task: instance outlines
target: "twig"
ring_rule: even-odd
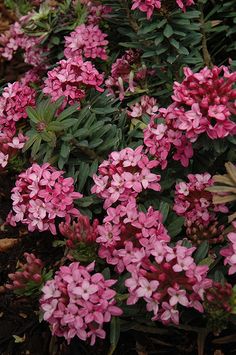
[[[119,1],[122,6],[123,4],[127,15],[128,20],[132,29],[136,32],[140,31],[139,30],[139,26],[136,21],[133,17],[130,11],[129,6],[130,5],[128,5],[126,0],[125,1],[123,0],[119,0]]]
[[[203,5],[201,5],[200,8],[201,13],[200,20],[201,26],[200,30],[202,35],[202,50],[203,54],[204,62],[207,67],[213,67],[213,63],[209,52],[207,47],[207,43],[206,32],[204,27],[205,23],[204,18]]]

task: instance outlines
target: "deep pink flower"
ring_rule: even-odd
[[[99,73],[91,62],[88,61],[84,62],[81,56],[74,58],[70,58],[66,60],[61,60],[56,67],[47,73],[48,76],[44,83],[43,92],[51,97],[53,102],[63,96],[65,97],[64,106],[68,103],[73,104],[77,102],[79,103],[86,95],[86,89],[93,88],[100,92],[104,90],[100,87],[103,82],[103,74],[99,74]]]
[[[102,32],[97,25],[87,25],[83,24],[77,27],[76,27],[74,31],[70,33],[70,35],[65,37],[65,47],[64,54],[67,59],[72,58],[83,55],[86,58],[93,58],[91,59],[100,58],[103,60],[107,60],[107,56],[105,47],[108,45],[108,41],[106,39],[107,35]]]

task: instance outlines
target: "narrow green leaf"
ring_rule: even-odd
[[[205,241],[200,245],[195,253],[194,257],[196,264],[198,264],[205,258],[206,258],[207,255],[209,250],[209,243],[207,240]]]
[[[174,32],[172,27],[168,24],[165,26],[164,32],[163,30],[163,34],[166,38],[170,38],[173,34]]]
[[[36,133],[30,137],[24,145],[23,149],[21,150],[24,152],[28,150],[34,143],[38,137],[38,136]]]
[[[34,143],[32,147],[31,154],[32,157],[35,157],[38,152],[39,151],[42,140],[43,139],[39,136],[38,136]]]
[[[114,352],[118,343],[120,335],[120,319],[117,317],[112,317],[112,319],[110,325],[110,341],[111,345],[109,351],[108,350],[108,355],[112,355]]]
[[[70,116],[75,112],[79,111],[78,110],[79,105],[77,104],[74,105],[69,107],[62,112],[61,112],[57,118],[57,121],[61,121]]]
[[[40,120],[40,116],[39,115],[35,109],[31,107],[27,107],[26,110],[27,113],[30,120],[37,124]]]
[[[78,187],[79,191],[82,191],[83,188],[89,175],[90,167],[89,169],[89,164],[84,162],[81,162],[80,166],[79,175],[79,182]]]

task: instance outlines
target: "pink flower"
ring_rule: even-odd
[[[156,191],[160,191],[160,186],[158,182],[160,179],[159,175],[152,173],[150,169],[156,166],[156,161],[150,161],[146,155],[142,151],[142,145],[134,150],[130,148],[126,148],[118,152],[112,152],[109,156],[108,160],[104,161],[99,167],[99,175],[94,175],[93,177],[95,184],[92,188],[91,191],[101,197],[105,200],[104,205],[106,209],[118,201],[126,201],[130,196],[135,197],[144,190],[148,189],[152,189]],[[130,167],[132,167],[132,172],[130,172]]]
[[[121,316],[122,310],[116,304],[115,298],[116,292],[110,288],[116,281],[110,279],[106,281],[101,273],[93,273],[95,262],[85,267],[76,262],[67,266],[63,266],[57,271],[53,280],[47,281],[42,290],[43,295],[40,300],[40,304],[44,319],[51,325],[52,333],[58,336],[63,336],[69,343],[72,338],[77,336],[82,340],[90,339],[90,344],[93,345],[97,337],[104,338],[106,334],[103,328],[104,323],[110,322],[112,316]]]
[[[0,151],[0,165],[3,169],[8,163],[8,161],[9,155],[7,154],[5,154]]]
[[[164,310],[164,311],[161,316],[161,320],[163,323],[164,324],[168,324],[172,321],[174,324],[178,325],[179,323],[179,314],[178,310],[172,308],[172,306],[166,302],[163,302],[162,306]]]
[[[132,0],[133,4],[132,6],[132,10],[135,10],[137,7],[140,11],[148,13],[147,14],[147,19],[150,19],[152,16],[155,9],[159,10],[161,8],[162,4],[161,5],[161,0]],[[185,8],[194,4],[194,0],[176,0],[176,3],[181,10],[184,11],[187,9]]]
[[[150,298],[153,292],[156,291],[157,288],[159,284],[159,282],[154,280],[149,282],[147,279],[141,277],[138,281],[139,281],[139,286],[136,291],[138,297],[143,297]]]
[[[0,36],[0,45],[2,46],[0,49],[0,55],[6,59],[10,61],[18,49],[22,50],[24,58],[25,63],[29,64],[36,67],[45,65],[45,57],[41,55],[46,52],[46,48],[39,47],[43,38],[30,36],[25,33],[22,27],[23,21],[23,16],[21,22],[22,23],[16,22],[10,26],[10,29]]]
[[[147,114],[151,116],[156,114],[158,107],[156,104],[156,100],[155,98],[145,95],[141,97],[140,102],[140,103],[137,102],[129,107],[131,111],[127,111],[128,115],[133,118],[140,117],[144,114]]]
[[[71,216],[78,216],[79,212],[73,206],[73,200],[81,197],[81,193],[74,192],[73,179],[71,178],[63,178],[63,171],[57,171],[47,163],[40,166],[37,164],[33,164],[30,168],[20,174],[16,183],[16,185],[12,190],[12,198],[13,202],[12,211],[8,220],[10,224],[14,225],[15,223],[20,221],[28,226],[29,231],[33,231],[37,229],[40,231],[50,230],[54,234],[56,234],[55,223],[55,217],[68,218]]]
[[[103,60],[107,60],[107,56],[105,46],[107,46],[108,42],[105,38],[107,37],[107,34],[102,33],[102,32],[97,25],[87,25],[83,24],[77,27],[76,27],[74,31],[70,33],[70,36],[65,36],[65,47],[64,54],[67,59],[77,57],[82,55],[86,58],[93,58],[91,59],[100,58]]]
[[[203,313],[203,301],[205,293],[212,285],[212,280],[207,278],[208,266],[197,266],[192,257],[195,248],[186,248],[179,243],[174,247],[168,246],[166,240],[157,240],[152,236],[148,239],[142,240],[142,248],[145,255],[138,264],[128,264],[127,268],[131,276],[124,282],[128,289],[129,295],[127,302],[128,305],[135,304],[141,299],[146,302],[146,307],[149,312],[153,312],[153,320],[159,320],[164,324],[172,323],[179,324],[179,313],[177,308],[179,304],[185,307],[192,307]],[[177,264],[181,267],[176,268]],[[132,253],[129,257],[132,258]]]
[[[28,291],[28,287],[32,288],[33,284],[35,288],[40,288],[40,286],[43,281],[43,268],[44,266],[41,260],[37,258],[36,257],[33,253],[24,253],[24,258],[26,259],[26,263],[25,264],[21,264],[19,269],[14,273],[8,275],[9,279],[13,282],[10,284],[6,284],[6,288],[13,290],[20,291],[24,294],[24,291]]]
[[[175,201],[173,209],[179,216],[183,216],[185,219],[185,225],[189,227],[189,232],[191,226],[208,226],[210,222],[216,221],[216,212],[217,210],[214,205],[212,199],[212,194],[205,189],[213,184],[213,181],[209,173],[202,174],[188,174],[189,183],[181,182],[177,184],[176,183]],[[225,205],[221,205],[222,212],[228,211],[224,209]]]
[[[54,102],[62,96],[65,96],[64,107],[68,102],[70,105],[81,101],[86,95],[86,89],[93,88],[100,92],[104,90],[100,87],[103,82],[103,74],[99,74],[99,73],[91,62],[87,61],[85,63],[81,57],[76,57],[74,58],[70,58],[66,60],[61,60],[56,67],[47,73],[48,77],[45,81],[44,84],[43,92],[51,97]]]
[[[234,232],[232,232],[228,234],[227,237],[230,243],[229,244],[226,248],[223,248],[220,252],[221,255],[225,257],[224,262],[225,265],[230,265],[228,272],[229,275],[233,275],[236,271],[236,233]]]
[[[120,100],[123,100],[126,94],[135,93],[137,89],[141,86],[147,75],[153,73],[153,70],[144,69],[141,62],[140,57],[140,52],[132,50],[127,50],[123,56],[119,58],[112,64],[110,76],[108,78],[105,82],[105,84],[109,91],[112,95],[118,94]],[[146,96],[142,105],[150,112],[150,106],[154,105],[155,107],[152,97],[150,103],[147,96]],[[154,111],[157,108],[153,107]]]
[[[236,125],[230,118],[235,112],[234,103],[236,95],[236,91],[233,86],[236,80],[236,73],[231,73],[225,66],[217,67],[216,66],[211,69],[205,68],[198,73],[194,73],[188,68],[184,68],[185,78],[181,84],[176,82],[174,84],[174,94],[172,97],[175,103],[173,106],[173,116],[175,123],[173,120],[174,127],[186,132],[186,137],[193,141],[197,139],[200,134],[206,132],[211,139],[224,138],[235,131]]]

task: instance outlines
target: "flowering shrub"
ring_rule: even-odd
[[[65,48],[64,53],[66,58],[72,58],[83,55],[87,58],[100,58],[103,60],[107,60],[107,55],[104,46],[108,45],[108,41],[106,40],[107,34],[102,33],[98,26],[90,25],[87,26],[83,25],[79,25],[75,30],[75,31],[70,34],[70,36],[65,37]]]
[[[141,11],[147,13],[147,18],[150,19],[155,9],[159,10],[161,9],[163,5],[161,0],[132,0],[133,2],[132,8],[133,10],[137,8]],[[176,0],[176,5],[183,11],[185,11],[187,6],[190,6],[194,4],[194,0],[188,0],[184,1],[180,0]]]
[[[192,307],[200,312],[204,311],[202,304],[204,297],[205,290],[211,287],[213,281],[206,277],[208,269],[208,266],[197,266],[191,256],[195,248],[188,248],[178,245],[173,249],[169,247],[164,243],[153,243],[152,248],[147,248],[150,255],[154,257],[155,262],[151,264],[150,260],[144,264],[145,266],[138,267],[132,265],[128,268],[131,273],[131,278],[127,279],[125,283],[128,288],[130,295],[127,302],[129,304],[135,304],[139,298],[143,298],[147,304],[147,310],[154,313],[153,320],[161,320],[163,324],[174,323],[179,324],[179,313],[177,307],[179,304],[185,307]]]
[[[34,1],[6,2],[15,15],[7,31],[0,36],[0,182],[11,184],[11,209],[0,230],[8,232],[8,228],[20,226],[21,248],[14,255],[25,254],[26,264],[17,263],[5,283],[4,292],[12,290],[17,295],[38,298],[42,317],[49,325],[53,335],[65,338],[68,344],[76,337],[93,345],[99,339],[110,339],[109,355],[114,353],[119,339],[120,330],[149,328],[154,335],[157,322],[163,326],[171,324],[179,336],[182,328],[199,332],[198,353],[203,354],[203,340],[208,333],[220,334],[222,329],[234,327],[236,310],[235,302],[236,242],[235,224],[236,178],[235,138],[236,132],[236,79],[233,38],[235,21],[232,0],[219,0],[214,7],[211,1],[175,0],[143,0],[98,2],[93,0],[55,1]],[[108,348],[100,340],[98,352],[105,354]],[[41,249],[40,239],[48,250]],[[224,163],[228,172],[224,176]],[[30,253],[23,249],[29,245]],[[43,259],[38,259],[31,251]]]
[[[29,64],[35,67],[44,65],[43,61],[43,57],[42,55],[43,51],[40,47],[40,38],[31,37],[25,34],[20,23],[15,22],[6,33],[0,36],[0,46],[1,44],[0,52],[1,56],[10,61],[18,49],[23,50],[24,54],[24,59],[25,63]]]
[[[139,212],[135,203],[135,200],[130,198],[130,202],[125,206],[123,205],[119,205],[115,208],[110,207],[107,211],[107,215],[104,219],[104,224],[98,227],[98,237],[96,241],[100,246],[98,253],[101,258],[105,258],[107,263],[116,266],[116,272],[121,273],[131,265],[138,267],[143,263],[145,263],[147,258],[149,257],[151,248],[157,243],[162,241],[169,242],[170,238],[162,223],[162,217],[159,211],[155,211],[151,206],[148,210],[147,213]]]
[[[74,199],[80,198],[83,196],[79,193],[74,191],[73,180],[72,178],[63,178],[63,171],[57,171],[47,163],[46,163],[41,166],[34,164],[24,172],[20,174],[16,182],[16,186],[12,189],[12,193],[11,197],[13,202],[12,210],[8,216],[8,222],[13,226],[20,222],[28,226],[29,231],[33,231],[36,229],[43,231],[50,230],[52,234],[56,234],[55,219],[56,217],[65,218],[71,215],[78,215],[78,210],[74,208],[73,203]]]
[[[48,72],[48,77],[45,81],[43,91],[46,94],[50,95],[53,102],[60,98],[65,96],[64,105],[68,103],[73,104],[80,101],[85,98],[86,94],[85,88],[93,87],[100,92],[104,91],[100,86],[103,82],[103,75],[98,73],[94,65],[90,61],[84,62],[82,57],[77,57],[65,60],[61,60],[56,68]]]
[[[83,340],[89,339],[92,346],[97,337],[104,339],[106,334],[103,328],[104,323],[109,322],[112,316],[121,316],[122,310],[116,304],[115,298],[116,292],[111,288],[116,282],[116,280],[105,280],[101,273],[91,273],[94,269],[94,263],[90,264],[86,267],[82,266],[77,261],[67,266],[62,266],[56,274],[54,279],[48,281],[42,289],[43,295],[40,301],[44,319],[50,323],[53,334],[65,337],[68,342],[76,335]]]
[[[26,262],[19,270],[12,274],[7,275],[12,282],[11,284],[6,284],[6,288],[13,290],[18,294],[25,294],[26,292],[30,295],[34,293],[46,280],[44,272],[43,270],[44,266],[41,260],[32,253],[24,253],[24,258],[25,256]]]
[[[174,94],[172,98],[176,104],[172,106],[172,114],[176,119],[174,125],[177,128],[186,132],[186,136],[192,141],[196,140],[199,134],[206,132],[211,139],[223,138],[230,134],[234,133],[236,127],[234,122],[230,120],[231,115],[235,112],[235,106],[236,90],[232,88],[236,81],[236,73],[230,73],[227,67],[220,66],[212,69],[204,68],[198,73],[194,73],[188,68],[184,69],[185,78],[181,84],[174,82]]]
[[[109,157],[109,161],[104,161],[99,167],[100,176],[94,175],[93,177],[95,184],[91,191],[96,193],[104,199],[105,199],[104,208],[110,207],[113,204],[118,201],[126,201],[130,196],[137,197],[139,193],[148,188],[156,191],[160,191],[160,184],[157,182],[161,179],[159,175],[151,173],[150,169],[157,165],[155,161],[149,161],[148,157],[142,152],[143,148],[142,145],[134,150],[130,148],[126,148],[119,152],[112,152]]]

